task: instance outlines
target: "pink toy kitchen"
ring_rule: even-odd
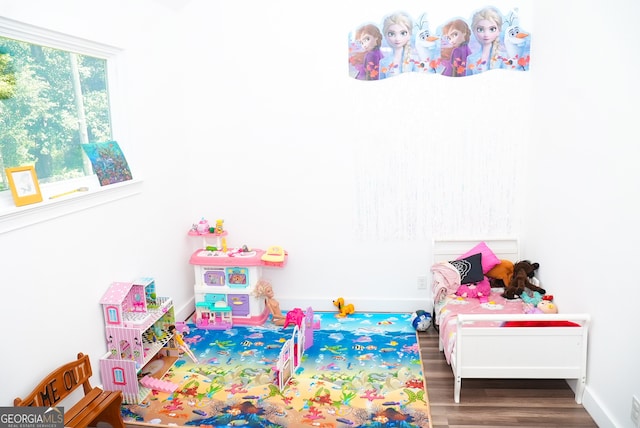
[[[228,232],[224,229],[222,220],[217,220],[214,226],[210,226],[207,220],[203,219],[194,225],[187,235],[201,239],[202,245],[193,252],[189,261],[194,268],[195,280],[194,288],[195,302],[195,313],[194,322],[199,329],[227,329],[235,325],[262,325],[269,316],[269,311],[265,304],[265,299],[255,295],[256,282],[262,277],[264,268],[282,268],[287,264],[288,254],[280,247],[274,246],[264,250],[254,248],[250,249],[245,246],[233,248],[227,245]]]

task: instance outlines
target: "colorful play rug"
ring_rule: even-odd
[[[336,318],[335,313],[315,313],[317,328],[314,332],[314,344],[304,352],[300,366],[283,390],[279,390],[274,374],[275,364],[283,343],[292,335],[292,327],[275,327],[270,321],[259,327],[237,327],[222,331],[198,329],[189,323],[190,331],[183,336],[199,360],[197,365],[186,355],[180,357],[163,379],[179,385],[174,392],[152,391],[141,405],[123,405],[123,417],[127,424],[215,427],[398,427],[430,427],[430,413],[416,333],[411,324],[410,314],[370,313],[357,313],[344,318]],[[145,367],[141,372],[148,373],[154,369]]]

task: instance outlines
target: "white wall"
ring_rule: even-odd
[[[542,263],[542,274],[565,311],[588,311],[595,314],[587,408],[625,426],[633,379],[623,393],[605,381],[633,370],[631,354],[610,362],[609,333],[597,316],[603,305],[565,280],[568,252],[581,267],[585,245],[573,245],[588,236],[599,237],[586,220],[583,234],[566,231],[576,220],[565,220],[561,214],[576,209],[560,200],[567,190],[554,188],[567,176],[561,165],[578,163],[562,145],[574,140],[582,112],[598,130],[587,106],[575,100],[576,113],[572,121],[557,119],[568,110],[555,103],[555,94],[573,87],[564,82],[601,63],[579,58],[559,72],[553,62],[566,56],[557,52],[558,36],[551,28],[583,30],[583,22],[573,21],[577,6],[563,11],[569,22],[562,22],[550,6],[519,2],[526,27],[535,34],[536,58],[531,73],[493,73],[462,79],[409,75],[376,83],[358,82],[346,76],[346,34],[363,21],[378,20],[392,9],[384,1],[350,2],[335,10],[325,6],[316,9],[288,0],[273,2],[212,2],[193,0],[177,5],[166,0],[134,2],[2,0],[2,15],[126,48],[127,115],[130,134],[126,153],[145,181],[142,195],[0,236],[3,263],[0,280],[10,308],[0,313],[0,321],[27,340],[15,354],[2,353],[1,383],[0,402],[8,405],[55,366],[83,350],[95,361],[106,351],[98,301],[110,282],[154,275],[160,294],[172,296],[181,315],[189,315],[193,272],[187,261],[194,244],[185,235],[190,225],[202,216],[225,219],[230,244],[263,248],[278,243],[290,252],[290,263],[284,270],[268,272],[283,308],[310,304],[317,310],[330,310],[331,300],[341,295],[359,310],[411,310],[429,307],[428,294],[416,289],[416,276],[428,274],[433,237],[524,236],[524,255]],[[468,1],[447,5],[428,5],[433,21],[467,13],[486,4]],[[423,12],[424,2],[409,1],[403,9],[415,16]],[[596,164],[598,153],[580,151],[581,163]],[[619,220],[589,208],[580,216]],[[545,121],[553,119],[560,134],[547,134]],[[537,22],[555,18],[557,26],[533,25],[534,11]],[[592,281],[593,270],[574,272],[584,276],[582,284]],[[572,85],[581,94],[588,80]],[[554,153],[550,166],[535,168]],[[619,78],[602,71],[607,83]],[[577,190],[583,198],[592,193],[586,188]],[[595,131],[580,132],[588,142]],[[510,3],[493,2],[504,11]]]
[[[390,11],[387,2],[348,3],[337,10],[285,2],[258,4],[254,2],[215,3],[191,2],[181,11],[185,26],[184,58],[190,68],[183,92],[191,93],[182,144],[192,153],[188,174],[192,183],[212,183],[204,188],[196,186],[187,208],[194,218],[203,215],[224,218],[234,243],[261,246],[281,244],[290,252],[290,263],[284,271],[270,273],[284,307],[311,304],[317,309],[331,309],[331,300],[342,295],[359,309],[413,310],[430,305],[425,292],[416,289],[417,276],[429,272],[432,237],[517,234],[518,181],[521,175],[514,160],[525,150],[528,140],[530,77],[527,73],[499,73],[480,80],[411,75],[376,83],[355,81],[347,76],[347,33],[365,20],[379,20]],[[407,2],[406,10],[416,18],[421,12],[422,2]],[[460,4],[448,17],[474,9]],[[522,109],[510,109],[514,92]]]
[[[640,230],[637,225],[640,209],[636,201],[639,182],[636,103],[640,93],[636,72],[640,63],[637,55],[629,52],[635,49],[635,26],[640,10],[638,2],[588,2],[590,3],[562,2],[536,2],[536,21],[546,20],[545,28],[563,29],[552,33],[535,34],[542,48],[536,51],[534,106],[536,124],[533,133],[527,194],[529,202],[524,212],[523,233],[527,254],[534,254],[541,265],[540,278],[554,294],[562,312],[588,312],[592,316],[587,387],[584,404],[601,427],[633,427],[630,418],[631,396],[640,397],[640,342],[634,319],[636,301],[633,291],[638,283],[634,275]],[[597,28],[589,37],[583,30],[594,24]]]
[[[25,395],[52,369],[73,358],[78,351],[90,354],[94,370],[93,384],[100,384],[98,360],[106,351],[103,320],[98,302],[111,282],[132,280],[139,276],[155,276],[159,294],[175,298],[177,309],[187,313],[193,293],[189,288],[189,276],[192,272],[184,261],[191,248],[184,234],[193,219],[179,209],[188,197],[184,190],[188,183],[176,184],[175,178],[187,164],[188,156],[176,144],[181,124],[179,103],[172,89],[175,71],[182,69],[177,62],[167,62],[166,52],[175,52],[174,40],[166,29],[175,27],[175,16],[172,10],[152,2],[101,2],[65,1],[2,1],[0,13],[9,18],[125,48],[124,66],[127,70],[123,80],[128,137],[123,146],[138,178],[145,179],[142,194],[0,235],[0,282],[3,304],[0,320],[10,338],[2,346],[0,381],[0,404],[11,405],[15,397]]]

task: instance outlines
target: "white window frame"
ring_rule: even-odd
[[[69,214],[140,193],[142,188],[142,181],[137,175],[137,171],[132,171],[135,179],[101,187],[95,175],[53,183],[40,185],[43,198],[42,202],[19,207],[15,206],[10,191],[0,192],[0,234]],[[125,153],[127,145],[123,130],[123,120],[124,114],[120,101],[118,60],[123,51],[119,48],[24,23],[0,16],[0,36],[73,52],[107,60],[107,73],[111,114],[111,123],[113,139],[119,143]],[[62,198],[48,199],[52,196],[79,187],[88,187],[89,191],[76,193]]]

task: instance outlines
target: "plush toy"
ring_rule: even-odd
[[[520,297],[527,306],[528,308],[525,312],[530,314],[533,313],[540,313],[553,314],[558,313],[558,308],[553,302],[553,295],[543,295],[536,291],[530,296],[526,292],[521,294]]]
[[[508,260],[500,260],[500,263],[487,272],[486,275],[489,278],[491,287],[494,288],[502,288],[511,282],[513,275],[514,267],[514,263]]]
[[[558,310],[557,305],[550,300],[545,299],[541,300],[533,311],[533,313],[537,313],[556,314],[558,313]]]
[[[529,294],[525,292],[520,295],[520,297],[525,304],[528,304],[534,307],[542,300],[543,296],[542,294],[536,291],[537,292],[533,292],[530,296]]]
[[[355,309],[353,304],[346,304],[345,306],[344,299],[341,297],[337,298],[339,299],[333,300],[334,307],[335,306],[338,308],[339,312],[336,316],[339,317],[345,317],[355,312]]]
[[[543,294],[547,293],[544,289],[534,284],[535,281],[530,280],[534,277],[535,272],[539,267],[539,263],[533,263],[527,260],[517,262],[514,266],[514,271],[513,276],[509,284],[506,286],[502,296],[508,299],[515,299],[523,294],[526,289]]]
[[[465,284],[461,284],[458,288],[455,294],[460,297],[471,298],[478,298],[481,303],[486,303],[490,299],[488,299],[491,292],[491,287],[489,282],[486,276],[483,280],[477,283]]]
[[[431,315],[423,310],[418,310],[411,315],[411,321],[412,325],[416,331],[422,332],[427,331],[431,323]]]

